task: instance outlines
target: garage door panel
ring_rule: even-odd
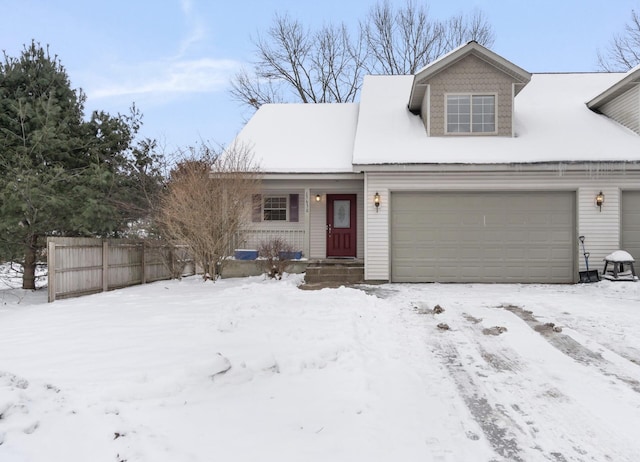
[[[552,225],[567,226],[573,226],[573,221],[574,217],[572,216],[568,216],[564,214],[555,214],[550,216],[550,224]]]
[[[632,255],[636,261],[640,261],[640,191],[622,191],[621,210],[621,247]]]
[[[392,281],[402,282],[574,282],[575,192],[430,193],[391,193],[391,237]]]

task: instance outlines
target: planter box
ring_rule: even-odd
[[[279,252],[279,259],[282,260],[300,260],[302,257],[302,251],[293,251],[291,252]]]
[[[258,251],[256,250],[242,249],[236,249],[234,253],[234,256],[236,260],[256,260],[258,256]]]

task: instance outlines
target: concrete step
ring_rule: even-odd
[[[364,281],[364,266],[362,262],[353,261],[339,262],[330,261],[332,262],[318,262],[310,263],[305,272],[305,283],[335,282],[342,283],[359,283]]]

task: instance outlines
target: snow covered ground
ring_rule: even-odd
[[[45,291],[0,290],[0,461],[128,461],[473,461],[638,461],[640,445],[640,283],[607,281],[580,285],[390,285],[299,291],[300,276],[292,276],[280,282],[257,277],[204,283],[198,278],[163,282],[47,304]]]

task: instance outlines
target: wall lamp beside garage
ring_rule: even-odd
[[[602,191],[600,191],[596,196],[595,201],[601,212],[601,210],[602,206],[604,202],[604,195]]]
[[[321,195],[319,194],[318,193],[315,197],[316,202],[321,202]]]
[[[380,206],[380,196],[378,192],[376,192],[374,196],[374,203],[376,210],[377,213]]]

